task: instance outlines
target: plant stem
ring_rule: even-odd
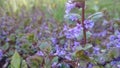
[[[84,24],[85,16],[85,1],[83,1],[82,14],[82,23],[83,29],[84,41],[84,45],[86,45],[86,29]]]

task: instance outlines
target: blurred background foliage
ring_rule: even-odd
[[[45,16],[47,16],[47,18],[52,16],[53,18],[59,21],[61,21],[63,19],[64,11],[65,5],[64,7],[66,0],[0,0],[0,7],[1,15],[6,14],[6,13],[10,15],[15,14],[13,15],[18,14],[20,13],[22,9],[29,13],[33,11],[35,9],[39,9],[40,11],[45,13]]]
[[[61,22],[63,21],[65,6],[65,4],[67,0],[0,0],[0,16],[1,16],[5,14],[13,15],[17,15],[22,12],[20,11],[23,10],[27,12],[27,13],[31,13],[34,9],[38,9],[39,10],[45,14],[46,18],[51,18],[51,17],[55,19],[56,21]],[[107,11],[112,18],[120,18],[120,7],[119,9],[120,1],[118,0],[87,0],[86,5],[87,5],[86,8],[86,15],[88,15],[92,13],[94,13],[98,11]]]

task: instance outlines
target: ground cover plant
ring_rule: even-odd
[[[0,0],[0,68],[120,68],[120,14],[120,8],[119,10],[120,1],[118,0],[104,0],[106,1],[100,0],[35,0],[37,1],[31,0]]]

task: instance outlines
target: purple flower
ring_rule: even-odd
[[[64,35],[65,33],[66,38],[68,38],[72,39],[77,37],[81,34],[83,30],[81,29],[83,29],[81,25],[82,24],[78,24],[73,28],[71,28],[66,31],[65,31]]]
[[[115,35],[110,35],[109,40],[110,40],[109,45],[110,47],[112,45],[116,47],[120,47],[120,32],[117,30],[115,30]]]
[[[79,19],[77,15],[75,14],[71,14],[69,17],[69,19],[73,21],[77,21]]]
[[[75,7],[75,3],[68,3],[70,2],[66,3],[65,7],[66,6],[65,14],[66,13],[67,14]]]
[[[59,56],[67,54],[66,53],[66,51],[64,50],[57,49],[55,54],[53,55],[59,55]]]
[[[120,64],[118,64],[117,67],[120,68]]]
[[[57,64],[57,62],[53,62],[52,64],[52,68],[55,68]]]
[[[67,25],[64,25],[63,31],[69,30],[68,29]]]
[[[119,30],[115,30],[115,35],[120,35],[120,34]]]
[[[93,68],[93,64],[89,64],[88,67],[89,68]]]
[[[80,42],[78,42],[74,41],[74,46],[79,46],[80,44]]]
[[[116,47],[120,47],[120,39],[116,39],[114,44]]]
[[[68,13],[70,14],[65,14],[64,16],[65,20],[77,22],[81,17],[79,14],[73,13]]]
[[[114,65],[118,62],[114,61],[113,61],[109,64]]]
[[[99,60],[100,63],[104,63],[105,62],[105,58],[104,57],[100,57]]]
[[[84,22],[86,29],[89,29],[93,28],[94,24],[95,23],[91,20],[85,20]]]
[[[66,37],[66,38],[73,39],[74,37],[73,33],[69,31],[68,31],[64,33]]]
[[[107,31],[103,31],[100,33],[101,37],[105,37],[107,33]]]
[[[63,50],[61,51],[60,51],[59,55],[65,55],[67,53],[65,52],[67,51]]]
[[[111,35],[109,38],[110,41],[113,41],[117,38],[113,35]]]
[[[35,54],[39,56],[44,56],[44,53],[41,51],[39,51]]]
[[[118,37],[116,38],[120,39],[120,34],[116,36]]]
[[[93,50],[94,50],[93,53],[95,54],[99,54],[100,52],[100,48],[98,47],[94,47]]]
[[[65,58],[68,60],[72,60],[70,55],[66,55]]]
[[[108,50],[112,45],[112,43],[110,42],[106,44]]]
[[[0,60],[1,60],[3,56],[3,52],[0,48]]]
[[[55,44],[57,43],[57,39],[55,38],[51,38],[52,43]]]
[[[120,38],[120,31],[116,30],[115,33],[116,36],[119,40]]]

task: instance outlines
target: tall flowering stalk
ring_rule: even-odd
[[[82,20],[83,32],[84,38],[83,36],[84,40],[84,45],[86,45],[86,40],[87,42],[86,37],[86,33],[85,20],[85,0],[76,0],[78,1],[74,0],[76,1],[76,7],[81,8],[82,8]]]
[[[84,10],[85,6],[85,1],[83,1],[82,4],[83,5],[82,8],[82,22],[83,30],[84,40],[84,44],[86,44],[86,29],[84,24],[85,16],[85,8]]]
[[[83,42],[85,46],[87,41],[86,38],[86,29],[93,24],[91,24],[91,21],[87,20],[85,20],[85,0],[69,0],[66,4],[66,12],[65,10],[66,14],[65,17],[70,17],[66,19],[73,21],[78,23],[76,24],[82,25],[83,38],[84,42]],[[79,8],[77,9],[82,8],[81,22],[80,19],[79,15],[78,15],[74,13],[70,13],[70,11],[74,8]],[[81,29],[76,29],[79,30],[80,30],[81,33]],[[89,22],[90,22],[90,23],[89,24]],[[78,34],[79,34],[79,33],[78,32]],[[73,33],[73,35],[74,35],[74,34]]]

